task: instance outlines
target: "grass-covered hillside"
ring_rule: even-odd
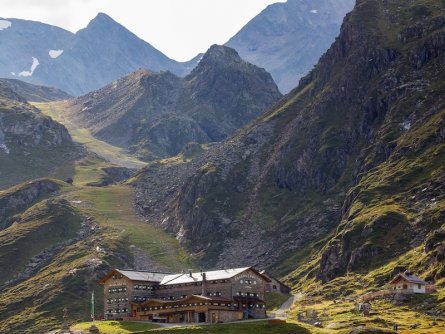
[[[73,178],[73,185],[50,179],[42,179],[19,185],[0,192],[0,208],[2,215],[0,234],[0,264],[3,268],[0,274],[0,333],[26,329],[34,332],[56,328],[62,320],[63,308],[67,306],[70,322],[89,320],[91,291],[96,291],[96,314],[103,313],[102,288],[97,282],[112,268],[132,268],[144,270],[177,271],[194,267],[187,254],[173,237],[147,224],[135,214],[133,207],[133,192],[131,188],[122,184],[99,187],[90,185],[103,179],[110,164],[94,155],[90,155],[75,162]]]
[[[194,334],[199,334],[203,333],[210,334],[310,334],[309,330],[295,323],[288,323],[277,321],[259,321],[234,324],[221,324],[186,326],[171,328],[156,328],[158,325],[150,323],[105,321],[106,322],[96,322],[95,324],[103,334],[119,334],[136,333],[140,334],[157,333]],[[91,323],[83,323],[73,326],[73,329],[82,330],[87,330],[91,325]]]
[[[97,140],[90,130],[76,129],[71,117],[64,117],[62,104],[39,105],[48,114],[57,115],[59,121],[68,124],[74,138],[96,153],[85,154],[72,163],[59,165],[54,175],[73,178],[73,185],[46,179],[0,191],[0,260],[5,264],[19,258],[0,275],[0,333],[30,326],[32,330],[54,328],[60,321],[63,307],[68,305],[71,322],[88,319],[90,293],[94,289],[99,300],[102,293],[97,279],[113,266],[176,271],[197,265],[204,268],[250,266],[267,269],[299,292],[297,301],[289,313],[291,319],[300,323],[271,327],[266,323],[195,328],[193,332],[238,333],[370,333],[369,327],[379,328],[373,333],[390,331],[392,324],[398,322],[403,333],[441,333],[445,325],[445,210],[445,104],[445,3],[441,0],[358,0],[354,10],[345,18],[340,35],[311,72],[273,108],[223,142],[211,145],[191,145],[177,157],[152,162],[134,174],[127,169],[117,169],[99,155],[119,165],[130,168],[145,165],[117,147]],[[386,300],[373,302],[370,317],[364,317],[353,310],[363,293],[387,287],[387,282],[398,272],[407,269],[436,284],[438,290],[432,294],[410,298],[397,306]],[[12,153],[16,145],[22,145],[27,153],[14,163],[17,173],[29,173],[26,161],[35,157],[32,143],[46,143],[48,138],[43,135],[37,138],[3,142]],[[2,107],[0,141],[9,117],[21,115],[15,106],[32,108],[21,101],[9,100]],[[125,184],[113,178],[120,173],[133,176]],[[43,148],[37,157],[52,161]],[[193,331],[189,328],[173,330],[185,333]],[[203,87],[206,98],[213,93]]]

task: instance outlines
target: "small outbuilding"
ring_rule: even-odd
[[[266,283],[265,288],[266,288],[266,292],[274,292],[284,294],[290,294],[291,290],[291,288],[265,271],[264,270],[259,273],[269,278],[270,282]]]
[[[410,271],[406,271],[398,274],[391,280],[390,284],[394,290],[415,293],[420,293],[422,294],[426,293],[427,282],[414,275]]]

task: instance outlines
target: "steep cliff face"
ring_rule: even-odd
[[[194,142],[202,144],[222,140],[247,123],[279,99],[281,95],[271,77],[266,71],[243,61],[233,49],[215,45],[210,48],[196,68],[185,78],[180,78],[169,72],[154,73],[144,70],[139,70],[114,82],[100,90],[93,92],[69,102],[69,115],[77,123],[90,129],[94,135],[112,144],[127,148],[147,160],[176,155],[189,143]]]
[[[440,240],[443,218],[443,175],[444,155],[443,56],[444,51],[442,1],[420,2],[360,0],[344,21],[340,35],[311,73],[300,81],[300,85],[278,103],[276,107],[236,135],[203,155],[201,159],[192,163],[195,172],[189,172],[185,182],[179,184],[165,208],[154,214],[144,192],[143,182],[139,184],[139,208],[151,221],[177,234],[178,238],[208,265],[230,265],[245,263],[269,266],[282,273],[306,263],[293,274],[294,279],[311,276],[325,281],[352,271],[380,266],[417,247],[422,247],[424,237]],[[441,243],[430,241],[422,257],[430,257],[432,264],[440,255]],[[438,278],[441,266],[437,265],[429,271]]]

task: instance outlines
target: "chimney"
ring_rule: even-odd
[[[201,294],[202,296],[206,296],[207,295],[206,288],[207,283],[206,282],[206,273],[204,272],[201,273],[202,279],[202,290]]]
[[[407,276],[411,276],[412,274],[409,270],[405,271],[404,275],[405,274]]]
[[[190,268],[188,271],[190,277],[193,277],[192,272],[192,271]]]

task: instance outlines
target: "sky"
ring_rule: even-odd
[[[205,52],[211,44],[224,44],[250,20],[263,10],[267,5],[278,2],[285,2],[285,0],[0,0],[0,15],[4,18],[18,18],[38,21],[58,26],[70,31],[75,32],[83,28],[100,12],[106,13],[138,36],[158,49],[171,58],[180,61],[189,60],[201,52]]]

